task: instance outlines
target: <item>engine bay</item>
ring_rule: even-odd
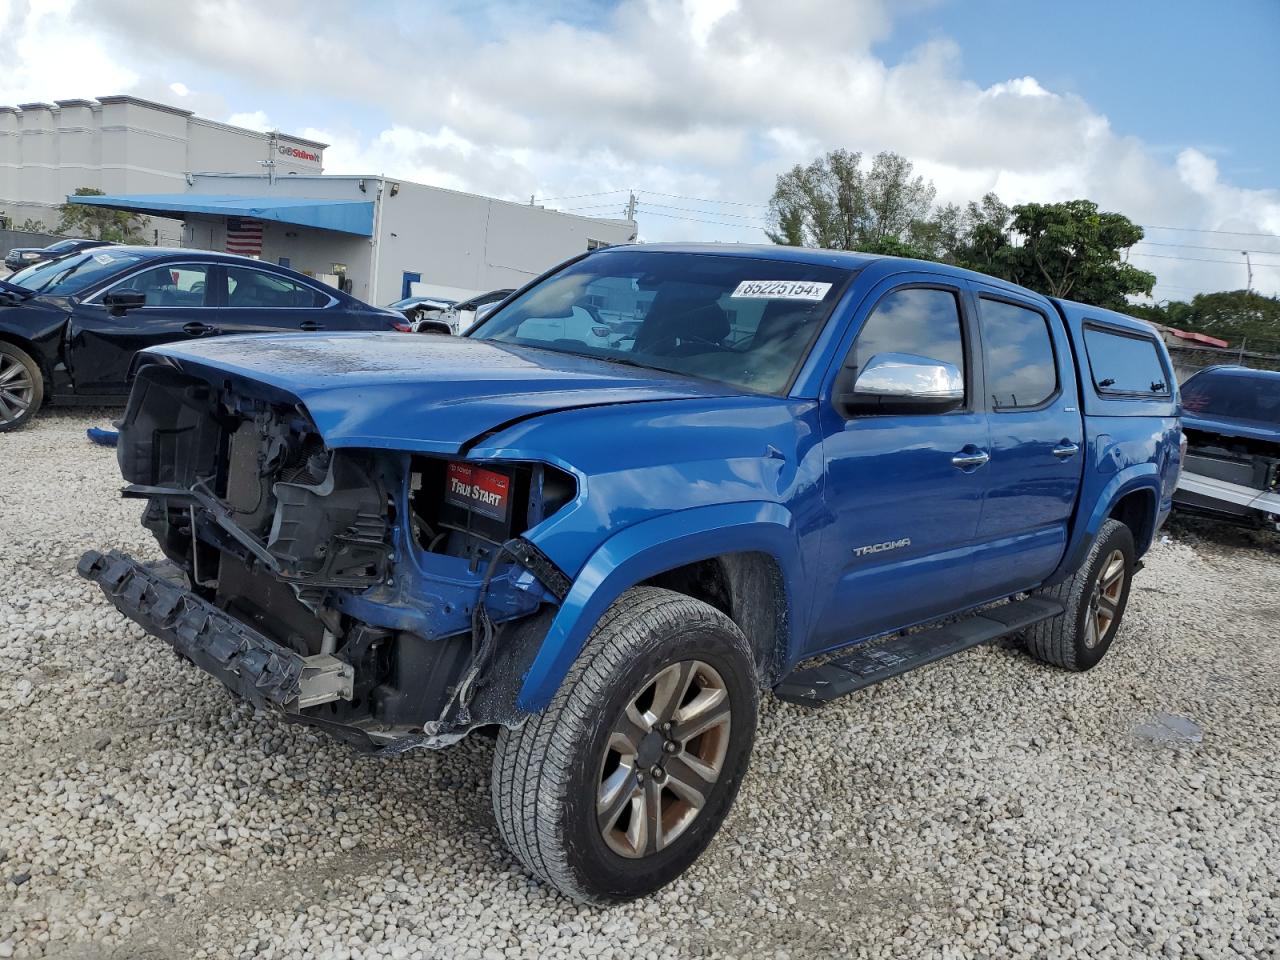
[[[505,661],[523,656],[503,633],[512,621],[531,620],[563,599],[568,580],[522,534],[571,501],[578,490],[573,476],[541,463],[495,463],[381,450],[329,449],[301,405],[275,396],[251,396],[159,364],[143,369],[121,425],[118,456],[126,481],[124,496],[146,500],[143,521],[202,614],[214,621],[229,618],[221,634],[302,664],[288,700],[267,704],[363,746],[379,748],[514,719],[496,714],[515,698],[484,694],[491,676],[508,676]],[[164,592],[148,571],[124,571],[116,562],[115,590],[131,578]],[[242,626],[261,638],[243,642]],[[308,688],[306,669],[321,679]]]

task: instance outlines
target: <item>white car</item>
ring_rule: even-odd
[[[494,309],[504,300],[513,293],[514,289],[498,289],[472,298],[453,305],[441,318],[447,322],[455,334],[463,333]]]
[[[568,315],[547,317],[531,317],[523,321],[518,327],[518,339],[522,341],[542,341],[550,343],[564,341],[604,349],[614,346],[617,335],[612,328],[595,317],[583,307],[574,305]]]
[[[441,329],[440,321],[443,315],[454,306],[454,301],[432,297],[412,296],[389,305],[389,308],[403,313],[406,319],[406,323],[397,327],[404,332],[425,332],[424,327],[435,327],[429,332],[451,332],[446,322]]]

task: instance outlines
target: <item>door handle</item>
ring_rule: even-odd
[[[183,332],[191,336],[199,336],[218,332],[217,328],[202,322],[189,322],[183,326]]]
[[[1064,440],[1053,449],[1054,456],[1061,460],[1067,459],[1075,455],[1079,450],[1079,445],[1068,440]]]
[[[968,452],[963,451],[954,455],[951,462],[955,466],[963,470],[981,467],[990,460],[990,453],[974,448],[967,448]]]
[[[315,321],[309,320],[300,322],[299,327],[300,329],[306,332],[313,332],[323,329],[323,325]]]

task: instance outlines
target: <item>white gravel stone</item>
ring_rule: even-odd
[[[256,714],[120,616],[73,569],[83,549],[112,547],[156,557],[136,501],[121,501],[114,452],[88,444],[83,431],[117,412],[51,412],[0,443],[0,957],[444,958],[733,956],[785,960],[815,957],[1276,957],[1280,952],[1280,559],[1275,541],[1180,526],[1148,556],[1117,644],[1098,670],[1074,676],[1037,664],[1010,642],[983,647],[811,713],[766,697],[753,764],[733,815],[705,857],[681,880],[649,899],[609,910],[576,906],[527,878],[498,842],[486,794],[492,746],[481,738],[449,751],[382,760],[361,757],[318,733]]]

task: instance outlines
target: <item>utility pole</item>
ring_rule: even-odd
[[[1247,292],[1251,293],[1252,287],[1252,272],[1251,263],[1249,255],[1249,251],[1246,250],[1241,252],[1245,259],[1247,270]]]
[[[274,186],[275,176],[275,169],[279,131],[273,130],[268,133],[268,155],[266,159],[258,162],[267,170],[268,184]]]
[[[634,221],[636,213],[637,199],[633,191],[629,191],[629,198],[626,211],[626,219],[629,221]]]

